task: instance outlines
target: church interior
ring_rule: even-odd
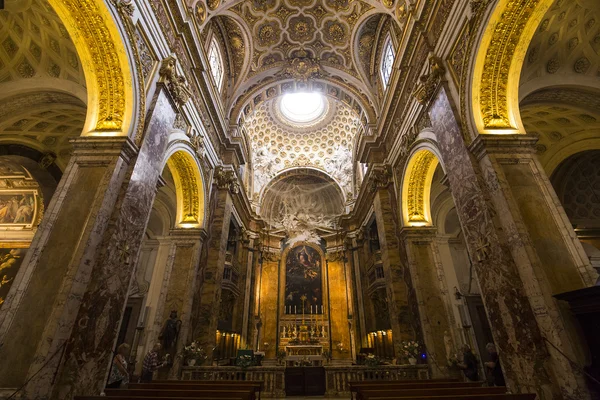
[[[516,400],[600,400],[600,0],[0,0],[0,399],[139,399],[212,398],[250,400],[261,397],[316,396],[363,399]]]

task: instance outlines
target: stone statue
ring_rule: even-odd
[[[452,338],[448,331],[446,331],[448,330],[444,331],[444,342],[446,354],[447,359],[449,360],[454,357],[454,349],[453,345]]]
[[[177,315],[177,310],[171,311],[169,319],[167,319],[159,337],[164,349],[168,354],[170,350],[174,350],[177,343],[178,337],[180,330],[182,322]]]

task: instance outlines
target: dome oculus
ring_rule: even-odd
[[[289,93],[284,95],[279,103],[279,108],[283,117],[296,124],[308,124],[313,122],[323,116],[327,109],[325,100],[321,94],[317,93],[312,93],[300,92],[298,93]]]

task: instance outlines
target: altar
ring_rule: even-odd
[[[316,344],[301,344],[297,345],[285,345],[286,359],[286,366],[289,367],[310,366],[315,367],[319,367],[323,365],[323,346]]]

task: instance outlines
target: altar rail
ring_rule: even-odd
[[[350,397],[348,382],[373,380],[390,381],[408,379],[429,379],[429,370],[428,365],[404,365],[400,366],[390,365],[376,367],[356,366],[343,366],[328,365],[324,366],[326,377],[326,397]],[[285,397],[285,367],[279,366],[249,367],[245,369],[233,366],[200,366],[198,367],[184,367],[182,371],[182,380],[222,381],[235,380],[254,380],[265,381],[262,397]]]
[[[390,365],[374,367],[358,366],[325,366],[326,376],[326,396],[331,397],[350,397],[350,391],[348,382],[355,381],[371,381],[375,380],[386,381],[390,381],[411,380],[420,379],[424,380],[429,379],[429,367],[425,364],[420,365]]]
[[[182,380],[220,381],[237,380],[246,380],[263,381],[264,385],[261,397],[285,397],[285,367],[279,366],[249,367],[245,369],[234,366],[202,366],[198,367],[182,367]]]

